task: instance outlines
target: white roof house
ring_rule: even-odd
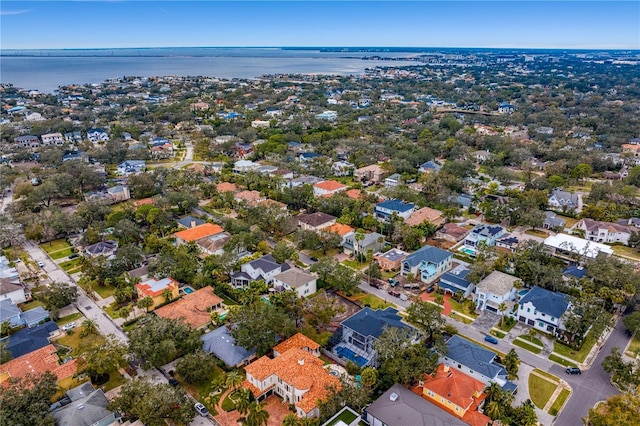
[[[590,258],[595,258],[601,253],[609,255],[613,254],[613,250],[607,245],[591,241],[582,238],[560,233],[559,234],[546,238],[544,242],[546,247],[553,250],[554,254],[562,255],[563,253],[568,254],[578,254]]]

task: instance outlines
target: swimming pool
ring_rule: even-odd
[[[361,367],[368,363],[368,359],[365,358],[357,354],[350,349],[342,346],[336,347],[336,353],[341,357],[354,362]]]
[[[194,289],[190,287],[187,286],[183,288],[184,293],[186,294],[190,294],[194,292]]]
[[[457,251],[459,251],[466,254],[470,256],[475,256],[476,254],[477,253],[473,250],[463,246]]]

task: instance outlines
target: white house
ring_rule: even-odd
[[[557,209],[568,210],[574,210],[578,208],[579,204],[579,198],[578,194],[574,194],[566,191],[558,190],[553,190],[548,199],[548,203],[549,207]]]
[[[333,121],[337,120],[338,116],[337,112],[328,110],[329,111],[325,111],[322,113],[314,115],[316,119],[329,121]]]
[[[515,107],[512,105],[506,102],[504,102],[498,106],[498,112],[501,114],[510,114],[514,112],[515,111]]]
[[[401,275],[406,277],[410,273],[426,284],[432,283],[440,276],[451,268],[453,256],[451,252],[430,245],[426,245],[408,256],[402,261],[401,268]]]
[[[42,142],[43,145],[47,146],[51,145],[55,145],[60,146],[64,144],[64,139],[62,134],[60,133],[50,133],[48,134],[44,134],[41,136]]]
[[[395,187],[399,186],[402,182],[402,177],[399,173],[395,173],[385,179],[385,187],[389,188],[391,187]]]
[[[571,229],[571,231],[580,230],[584,231],[585,239],[603,243],[621,243],[627,245],[631,236],[632,232],[628,226],[616,223],[598,221],[587,218],[583,218],[576,223]]]
[[[250,262],[241,265],[241,270],[232,274],[231,279],[232,284],[236,287],[247,287],[252,281],[263,280],[268,284],[272,283],[274,277],[289,269],[291,267],[286,263],[280,264],[269,254]]]
[[[334,180],[328,180],[317,183],[313,185],[313,191],[314,197],[330,196],[339,192],[347,190],[347,186],[341,183]]]
[[[406,220],[413,214],[415,208],[414,204],[401,201],[399,200],[394,199],[377,203],[374,209],[374,217],[382,221],[387,222],[389,221],[391,217],[395,215]]]
[[[109,141],[109,136],[107,132],[103,129],[99,128],[93,128],[88,130],[87,131],[87,138],[92,142],[97,143],[95,142]]]
[[[349,162],[340,160],[333,163],[332,166],[332,173],[336,176],[347,176],[352,174],[354,169],[355,169],[355,165]]]
[[[575,256],[581,256],[589,258],[595,258],[601,253],[608,255],[613,255],[613,250],[609,246],[596,242],[590,241],[585,239],[570,235],[560,233],[549,237],[544,240],[545,247],[553,254],[559,257],[566,258],[573,260]]]
[[[564,328],[561,319],[565,312],[572,307],[569,296],[561,293],[555,293],[537,286],[535,286],[522,297],[518,303],[517,318],[519,322],[525,323],[539,330],[549,333],[555,334],[560,330]]]
[[[306,272],[298,268],[294,267],[274,276],[273,281],[273,285],[275,289],[284,291],[291,290],[295,290],[299,297],[308,297],[316,292],[316,285],[317,279],[315,275]]]
[[[27,300],[27,296],[25,292],[25,289],[21,282],[19,278],[0,278],[0,300],[9,299],[15,305],[23,303]]]
[[[519,278],[498,271],[494,271],[477,284],[474,299],[476,303],[476,309],[482,311],[486,309],[495,313],[500,313],[499,306],[503,303],[511,302],[515,299],[516,291],[514,285]]]

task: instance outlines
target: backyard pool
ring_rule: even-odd
[[[459,251],[473,257],[475,257],[476,253],[474,250],[468,248],[463,246],[457,251]]]
[[[336,354],[343,358],[354,362],[362,368],[369,360],[357,354],[350,349],[342,346],[336,347]]]
[[[194,289],[188,286],[186,286],[183,288],[183,292],[186,294],[190,294],[194,292]]]
[[[521,298],[525,296],[529,291],[528,289],[523,289],[525,290],[521,290],[518,292],[518,296]]]

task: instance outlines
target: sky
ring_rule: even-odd
[[[185,47],[341,46],[444,47],[543,48],[596,49],[640,49],[640,1],[468,1],[237,1],[229,2],[207,1],[17,1],[1,0],[0,5],[0,49],[157,47]]]

